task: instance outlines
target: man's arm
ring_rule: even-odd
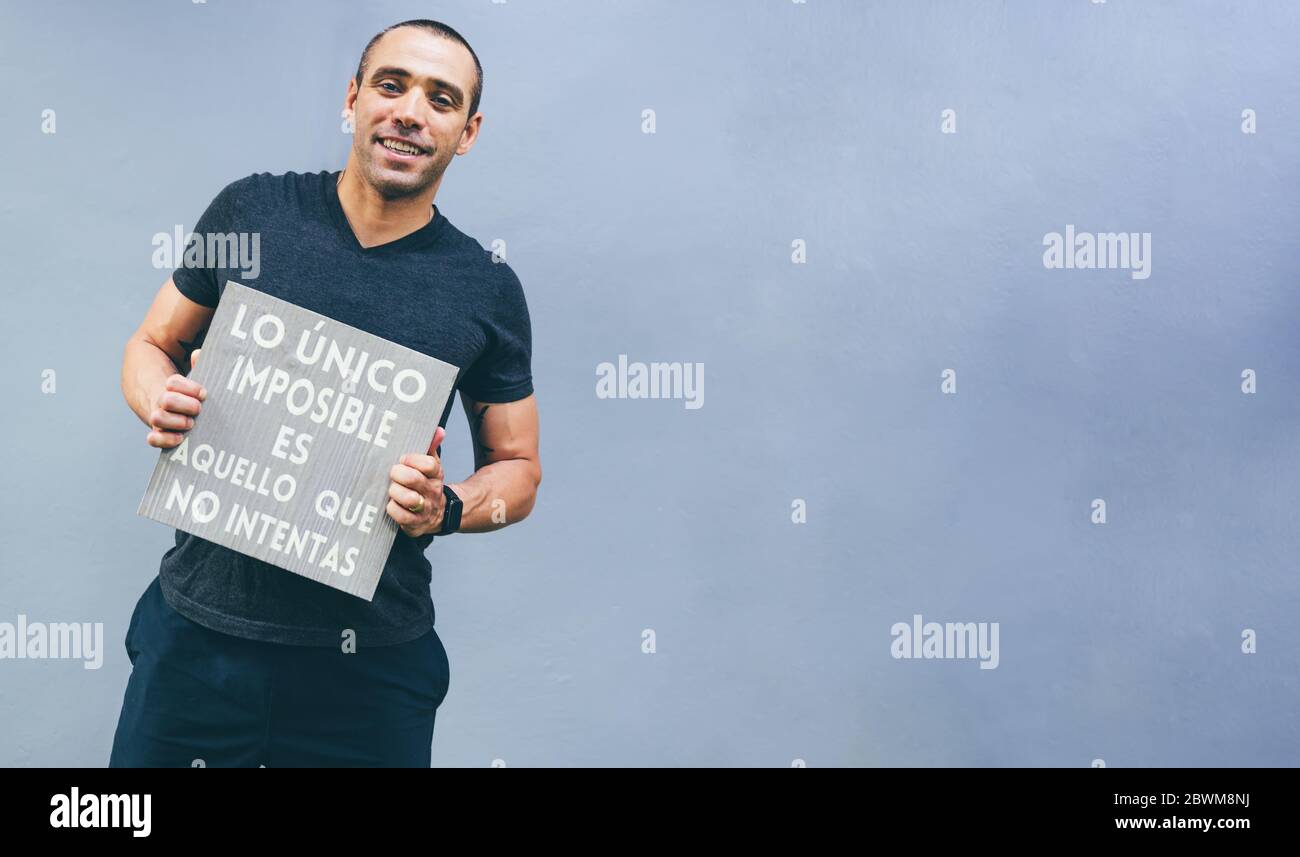
[[[459,532],[489,532],[520,521],[531,512],[542,477],[539,453],[539,422],[535,394],[517,401],[499,404],[478,402],[468,398],[462,389],[461,400],[470,426],[474,451],[475,473],[463,482],[447,483],[461,499],[463,505]]]
[[[183,378],[177,379],[169,386],[168,379],[180,372],[178,366],[188,366],[195,342],[207,327],[215,310],[185,298],[170,278],[162,286],[139,327],[125,345],[121,375],[121,389],[128,404],[138,417],[152,429],[147,440],[151,446],[170,448],[180,443],[197,413],[197,385]]]

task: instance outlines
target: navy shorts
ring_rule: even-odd
[[[212,630],[181,615],[166,602],[156,577],[137,603],[124,642],[133,665],[114,738],[109,767],[301,767],[318,766],[429,767],[435,715],[449,688],[449,665],[445,650],[435,630],[407,643],[367,648],[359,641],[355,653],[344,653],[340,647],[295,646],[251,640]]]

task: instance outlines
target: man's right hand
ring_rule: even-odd
[[[153,400],[149,423],[151,429],[147,436],[147,442],[152,447],[166,449],[175,447],[183,441],[186,432],[194,426],[196,417],[200,411],[202,401],[206,399],[206,390],[196,382],[176,372],[166,379],[163,389]],[[195,365],[201,349],[195,349],[191,356],[191,367]]]

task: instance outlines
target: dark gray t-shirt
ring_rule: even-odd
[[[494,404],[518,400],[532,394],[530,320],[521,284],[513,270],[451,224],[437,207],[428,225],[391,243],[363,249],[349,226],[337,195],[338,172],[258,174],[231,183],[218,194],[195,226],[194,233],[258,233],[259,265],[246,267],[237,257],[227,260],[229,267],[180,267],[172,274],[175,285],[188,299],[215,308],[228,278],[460,367],[456,388],[473,400]],[[399,530],[371,603],[177,529],[174,546],[161,559],[160,584],[167,601],[176,611],[209,628],[246,638],[293,645],[340,646],[344,629],[354,630],[358,646],[390,645],[414,639],[434,626],[434,609],[430,591],[431,565],[423,554],[435,537],[411,538]],[[440,424],[445,427],[455,392],[443,408]]]

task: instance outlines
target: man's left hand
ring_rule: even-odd
[[[444,478],[441,462],[436,453],[445,435],[445,428],[438,427],[427,454],[405,454],[390,471],[389,499],[385,510],[408,536],[415,538],[437,532],[441,528],[445,503],[443,490]]]

